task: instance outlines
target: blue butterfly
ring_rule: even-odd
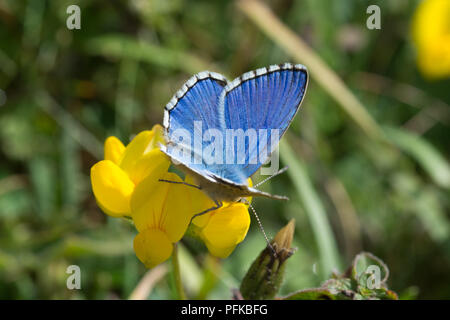
[[[186,82],[165,107],[164,122],[166,146],[161,146],[161,150],[167,155],[175,165],[192,177],[197,185],[190,185],[203,191],[215,202],[216,206],[200,214],[222,207],[222,201],[237,201],[248,196],[260,196],[277,199],[287,199],[284,197],[270,194],[248,186],[247,181],[267,160],[276,147],[297,112],[305,94],[308,82],[308,71],[303,65],[286,63],[279,65],[274,65],[245,73],[231,82],[220,74],[206,71],[196,74]],[[193,143],[190,137],[179,137],[181,133],[204,138],[203,131],[215,133],[215,152],[230,161],[213,161],[204,155],[207,148],[211,148],[212,139],[202,139]],[[234,144],[233,132],[252,132],[239,144]],[[223,136],[229,137],[231,131],[231,140],[224,140]],[[266,134],[259,139],[261,132]]]

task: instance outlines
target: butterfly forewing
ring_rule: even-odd
[[[301,104],[306,88],[308,80],[306,68],[301,65],[284,64],[280,66],[273,66],[252,71],[241,76],[226,86],[221,96],[219,109],[224,121],[226,130],[243,130],[246,135],[245,143],[237,144],[227,143],[224,147],[224,152],[235,154],[234,164],[230,172],[237,170],[247,177],[251,176],[268,158],[278,144],[279,140],[287,129]],[[237,156],[245,154],[245,163],[239,163]],[[251,139],[256,132],[257,139]]]

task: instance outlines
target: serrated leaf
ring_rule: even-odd
[[[286,300],[332,299],[341,300],[349,300],[347,299],[360,300],[387,299],[398,299],[397,294],[387,288],[386,283],[389,274],[389,270],[382,260],[370,253],[366,252],[362,252],[356,256],[347,272],[341,275],[333,274],[331,278],[323,283],[321,287],[309,289],[300,290],[279,299]],[[378,268],[380,273],[376,279],[377,283],[376,287],[372,286],[372,281],[375,274],[367,271],[372,267]]]

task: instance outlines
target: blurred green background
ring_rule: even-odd
[[[163,107],[191,74],[207,69],[223,73],[231,79],[249,70],[293,60],[291,56],[263,33],[232,1],[135,0],[129,1],[4,0],[0,2],[0,299],[92,299],[127,298],[147,271],[134,255],[131,244],[136,231],[129,222],[107,217],[97,206],[90,188],[89,168],[103,156],[103,141],[110,135],[116,135],[126,144],[134,134],[162,122]],[[303,106],[284,139],[281,154],[282,163],[291,165],[288,172],[263,186],[264,190],[287,195],[292,199],[286,203],[262,199],[253,200],[268,234],[272,235],[292,218],[297,219],[294,244],[299,249],[288,262],[286,278],[282,293],[318,285],[330,275],[322,272],[336,263],[341,273],[360,250],[370,251],[385,261],[391,272],[389,286],[403,298],[450,298],[450,269],[449,208],[450,170],[449,166],[450,80],[426,81],[417,70],[414,49],[410,37],[410,22],[418,1],[381,1],[278,0],[270,2],[270,8],[289,28],[310,45],[361,101],[389,142],[381,142],[366,135],[333,98],[312,79]],[[226,260],[209,259],[203,244],[184,238],[181,259],[182,275],[191,297],[228,299],[265,243],[256,224],[253,220],[248,236]],[[164,299],[176,296],[169,274],[157,282],[149,298]],[[73,264],[81,267],[82,290],[66,289],[66,267]],[[368,30],[366,8],[371,4],[379,4],[382,16],[382,30]],[[72,3],[81,7],[81,30],[68,30],[66,9]]]

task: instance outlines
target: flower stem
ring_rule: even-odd
[[[172,259],[173,271],[175,283],[176,290],[178,294],[178,298],[181,300],[186,300],[186,296],[184,291],[183,286],[181,279],[181,275],[180,270],[178,255],[178,244],[176,243],[175,242],[172,255]]]

